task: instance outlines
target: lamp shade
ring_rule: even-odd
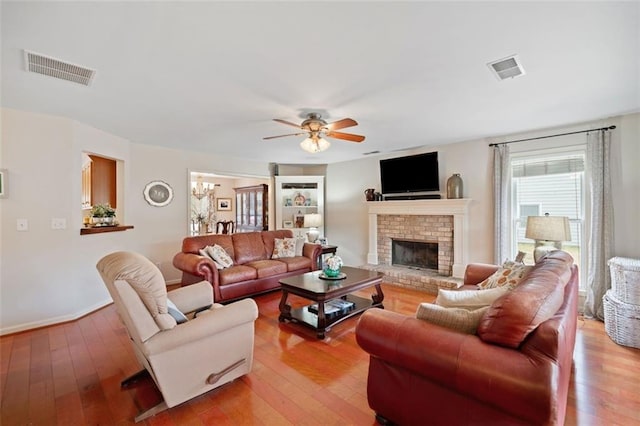
[[[543,216],[528,216],[525,237],[535,240],[553,241],[558,242],[567,241],[571,241],[571,235],[569,222],[569,218],[565,216],[552,216],[547,215]]]
[[[311,153],[315,153],[323,151],[329,148],[330,144],[327,140],[317,137],[311,137],[302,141],[300,145],[302,148],[304,150]]]
[[[311,228],[313,228],[318,227],[322,225],[322,215],[317,213],[313,213],[309,214],[305,214],[304,217],[304,227]]]

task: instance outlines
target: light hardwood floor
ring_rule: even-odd
[[[280,292],[256,297],[260,312],[256,325],[254,368],[249,375],[145,421],[149,425],[257,424],[264,425],[375,425],[374,416],[367,403],[366,392],[368,357],[356,344],[354,330],[357,318],[352,318],[333,328],[324,341],[317,340],[312,332],[295,325],[279,323],[277,319]],[[140,408],[153,406],[160,398],[152,383],[148,382],[132,390],[120,390],[120,381],[140,369],[132,351],[126,334],[112,304],[77,321],[0,338],[1,384],[1,422],[2,426],[23,425],[129,425]],[[566,425],[640,425],[640,350],[619,346],[610,340],[600,322],[580,319],[574,356],[574,368],[569,398]],[[386,309],[412,315],[420,302],[433,300],[433,296],[384,284]],[[292,303],[299,305],[306,301],[290,296]]]

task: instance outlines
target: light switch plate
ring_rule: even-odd
[[[51,229],[58,230],[62,229],[66,229],[66,219],[64,218],[52,218],[51,221]]]

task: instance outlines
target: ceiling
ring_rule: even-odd
[[[325,164],[356,159],[375,151],[384,153],[561,126],[640,111],[640,2],[374,2],[201,1],[151,2],[2,2],[2,107],[65,116],[134,142],[271,162],[297,164]],[[263,141],[262,137],[296,132],[295,128],[272,121],[274,117],[299,123],[308,112],[319,112],[329,122],[350,116],[360,124],[342,131],[367,136],[362,144],[332,139],[330,149],[312,155],[299,148],[300,136]],[[97,70],[89,87],[25,71],[23,48]],[[517,53],[527,74],[499,82],[486,64]]]

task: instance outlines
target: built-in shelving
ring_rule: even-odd
[[[304,228],[304,214],[319,213],[324,221],[324,176],[275,176],[275,202],[276,210],[275,225],[276,229],[291,229],[297,238],[306,238],[306,234],[310,228]],[[317,227],[321,236],[324,236],[324,226]]]

